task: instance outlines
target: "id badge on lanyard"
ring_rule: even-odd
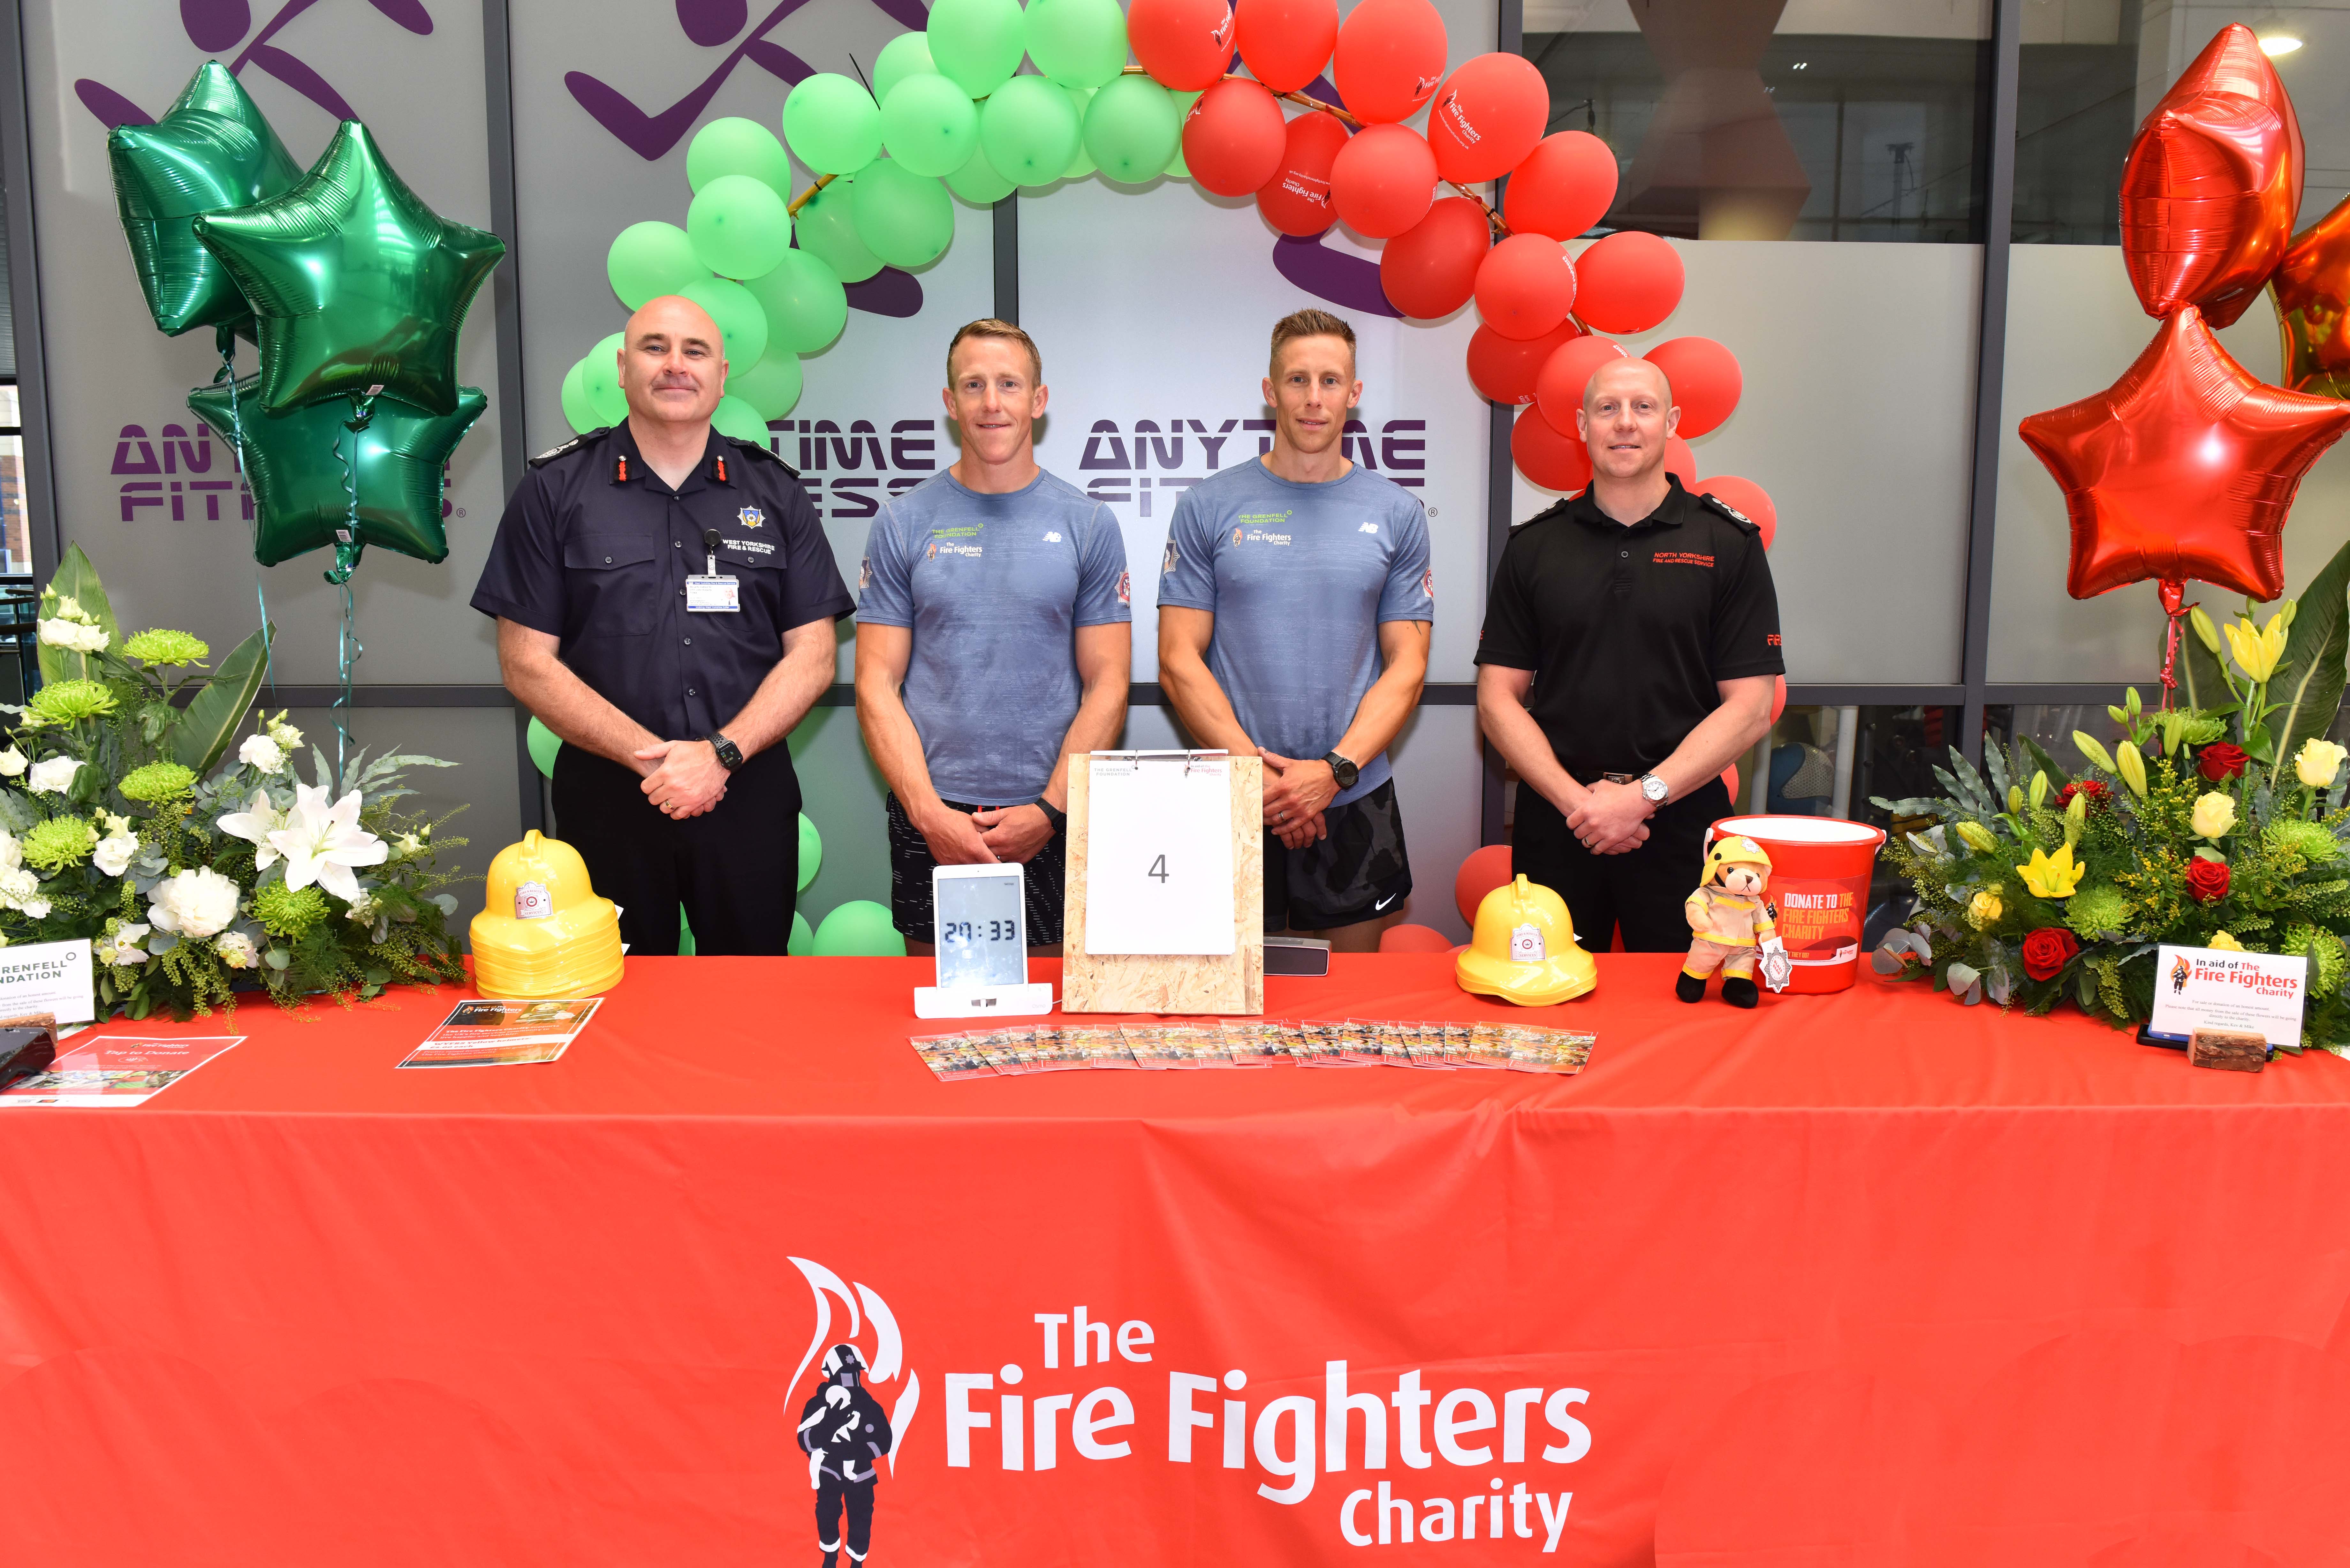
[[[686,607],[689,613],[740,613],[739,581],[733,576],[721,574],[718,566],[719,534],[713,529],[705,529],[702,535],[706,553],[706,575],[690,575],[686,579]]]

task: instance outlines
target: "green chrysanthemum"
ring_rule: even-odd
[[[2121,930],[2127,917],[2128,901],[2121,890],[2108,884],[2082,888],[2067,901],[2064,913],[2067,924],[2077,936],[2093,940],[2104,935]]]
[[[2277,851],[2289,850],[2313,865],[2329,861],[2336,857],[2340,848],[2331,831],[2316,822],[2287,819],[2273,822],[2265,829],[2263,836],[2268,847]]]
[[[151,628],[137,634],[124,642],[123,652],[127,657],[155,665],[199,665],[208,659],[210,652],[208,644],[189,633],[170,628]]]
[[[2346,964],[2350,964],[2350,956],[2340,938],[2316,926],[2303,923],[2288,927],[2277,940],[2277,950],[2284,956],[2313,956],[2315,968],[2308,991],[2313,997],[2330,996],[2340,989]]]
[[[26,862],[40,871],[54,873],[88,859],[99,838],[92,825],[75,815],[47,819],[27,831],[21,842],[23,857]]]
[[[193,771],[178,763],[156,762],[134,769],[123,778],[118,787],[126,798],[150,804],[159,804],[190,792],[197,779]]]
[[[294,890],[279,881],[262,886],[253,897],[254,915],[269,932],[281,937],[297,938],[320,924],[330,913],[325,894],[315,886]]]
[[[27,701],[27,712],[47,723],[68,724],[112,713],[118,705],[116,696],[101,682],[86,680],[68,680],[46,685]]]

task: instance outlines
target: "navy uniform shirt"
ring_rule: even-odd
[[[508,504],[472,602],[474,608],[559,638],[558,656],[588,686],[663,740],[701,739],[735,718],[782,656],[781,635],[810,621],[849,615],[854,607],[798,476],[765,448],[712,431],[704,456],[675,493],[652,471],[625,424],[585,435],[536,459]],[[718,570],[738,579],[737,613],[688,613],[685,578],[707,572],[704,530],[719,535]]]
[[[1495,574],[1476,661],[1534,672],[1526,705],[1570,775],[1588,785],[1607,771],[1636,774],[1656,768],[1721,702],[1717,681],[1784,672],[1775,592],[1758,527],[1715,497],[1691,494],[1669,474],[1669,492],[1654,514],[1628,526],[1607,516],[1586,492],[1554,505],[1512,533]]]

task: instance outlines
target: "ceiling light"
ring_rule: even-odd
[[[2259,40],[2260,46],[2265,55],[2273,57],[2290,54],[2303,47],[2303,40],[2300,37],[2285,34],[2273,34],[2262,36]]]
[[[1794,70],[1803,70],[1807,68],[1807,62],[1797,62],[1793,65],[1791,68]]]

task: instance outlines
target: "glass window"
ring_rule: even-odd
[[[2350,57],[2350,11],[2331,7],[2189,7],[2165,0],[2023,0],[2013,238],[2020,243],[2118,244],[2118,182],[2132,140],[2147,113],[2223,26],[2241,21],[2259,35],[2293,100],[2308,151],[2299,226],[2306,226],[2350,194],[2350,98],[2338,84],[2341,61]]]
[[[21,431],[19,389],[13,380],[0,384],[0,578],[30,578],[32,571],[24,480],[24,444]]]
[[[1523,49],[1550,84],[1553,130],[1587,130],[1608,143],[1621,170],[1617,200],[1603,223],[1684,238],[1979,243],[1982,237],[1981,135],[1990,69],[1990,5],[1980,0],[1527,0]]]

